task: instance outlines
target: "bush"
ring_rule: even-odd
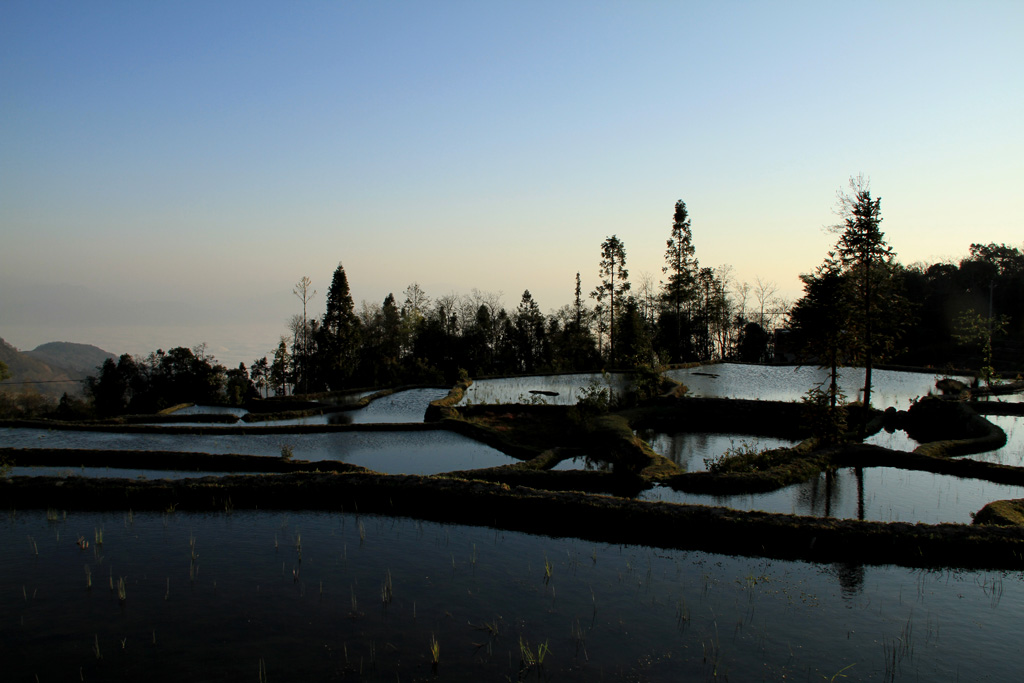
[[[732,446],[715,458],[704,459],[705,466],[711,474],[755,472],[768,470],[782,463],[779,450],[761,449],[757,447],[757,442],[750,443],[743,441],[737,446]]]
[[[845,405],[846,396],[839,391],[836,396],[836,406],[832,408],[829,394],[818,387],[814,387],[806,392],[801,399],[804,406],[804,426],[822,445],[834,445],[843,441],[847,432],[847,413]]]

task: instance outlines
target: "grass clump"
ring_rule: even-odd
[[[979,512],[974,515],[973,524],[978,525],[984,524],[1004,526],[1024,526],[1024,499],[1016,500],[1003,500],[991,502],[983,507]]]
[[[431,633],[429,649],[431,665],[434,672],[436,672],[440,662],[440,650],[438,642],[435,635]]]
[[[535,652],[531,647],[529,642],[520,637],[519,643],[521,658],[520,663],[523,670],[537,669],[539,675],[540,671],[543,667],[544,661],[546,657],[550,652],[549,646],[547,641],[539,645]]]
[[[730,447],[717,457],[703,459],[708,472],[714,474],[741,473],[761,472],[770,470],[789,461],[785,457],[789,449],[759,449],[756,442],[743,441],[738,445]]]

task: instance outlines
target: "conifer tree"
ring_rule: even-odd
[[[626,254],[623,242],[614,235],[607,238],[602,244],[599,274],[601,284],[590,294],[597,302],[597,309],[608,313],[607,326],[609,342],[608,358],[610,363],[615,364],[615,319],[624,306],[626,295],[630,288],[626,266]]]
[[[892,311],[899,293],[888,292],[887,301],[883,301],[882,290],[895,262],[895,254],[884,238],[884,234],[880,229],[881,218],[880,207],[881,198],[872,198],[868,182],[861,176],[849,179],[850,193],[839,192],[837,212],[844,223],[833,228],[840,236],[836,246],[836,253],[843,267],[852,279],[857,295],[857,303],[852,312],[852,319],[860,333],[859,358],[864,363],[865,373],[863,403],[866,409],[870,406],[872,371],[877,341],[873,337],[876,319],[881,315],[883,304]]]
[[[699,266],[692,243],[691,221],[684,201],[680,199],[676,202],[671,233],[666,245],[665,259],[666,263],[662,270],[668,276],[662,296],[663,303],[670,312],[674,323],[675,333],[672,345],[672,355],[675,360],[681,360],[683,355],[683,340],[684,318],[696,294],[697,275]]]
[[[343,265],[339,263],[334,273],[327,295],[326,310],[323,320],[322,331],[326,347],[320,351],[326,355],[325,362],[329,384],[333,390],[343,387],[346,381],[355,374],[359,347],[360,324],[355,309]]]

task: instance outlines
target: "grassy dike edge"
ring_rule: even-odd
[[[302,474],[236,476],[175,481],[130,481],[110,479],[15,477],[0,482],[0,497],[9,509],[40,508],[91,510],[224,511],[247,509],[315,509],[406,516],[433,521],[475,525],[612,543],[631,544],[797,560],[867,564],[894,564],[917,567],[1024,568],[1024,528],[1018,526],[885,523],[827,519],[737,511],[722,508],[639,501],[571,492],[556,492],[464,479],[402,475]]]

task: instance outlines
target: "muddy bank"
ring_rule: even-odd
[[[964,459],[953,459],[932,455],[919,449],[912,452],[895,451],[868,444],[852,444],[839,449],[834,449],[826,454],[831,465],[835,467],[889,467],[907,470],[915,470],[966,478],[983,480],[1001,484],[1014,485],[1024,485],[1024,469],[1007,465]]]
[[[316,509],[387,514],[616,543],[812,561],[938,567],[1021,568],[1024,564],[1024,528],[989,525],[921,525],[834,520],[727,510],[723,508],[647,502],[569,492],[547,492],[486,482],[437,477],[393,476],[366,474],[279,474],[197,479],[185,481],[136,481],[72,478],[67,479],[15,477],[0,483],[3,499],[9,508],[173,510]]]
[[[1001,415],[1024,416],[1024,402],[1014,403],[1009,403],[994,401],[972,401],[967,404],[974,410],[981,415]]]

